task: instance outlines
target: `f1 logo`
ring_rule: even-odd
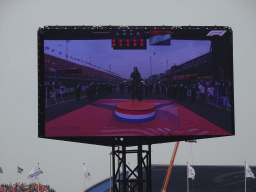
[[[206,36],[211,36],[216,35],[223,36],[225,34],[226,30],[213,30],[209,32]]]

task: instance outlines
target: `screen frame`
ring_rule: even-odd
[[[234,92],[233,47],[233,32],[230,27],[222,26],[181,26],[180,27],[174,26],[45,26],[44,28],[40,28],[37,32],[38,56],[38,138],[52,139],[75,142],[101,145],[108,146],[120,145],[131,146],[135,146],[140,144],[144,145],[151,144],[172,142],[179,141],[194,140],[217,137],[223,137],[223,135],[205,135],[201,136],[197,135],[181,136],[99,136],[77,137],[45,137],[45,106],[44,83],[44,40],[81,40],[98,38],[100,37],[92,35],[92,32],[109,32],[108,35],[103,33],[101,36],[102,39],[106,39],[113,38],[113,31],[120,30],[148,31],[149,30],[169,30],[175,33],[171,35],[171,39],[204,40],[216,40],[223,37],[218,36],[220,35],[205,36],[213,30],[225,30],[228,35],[230,54],[230,69],[231,91],[231,118],[232,136],[235,136]],[[149,36],[145,34],[145,38],[149,39]],[[191,34],[188,36],[188,32]]]

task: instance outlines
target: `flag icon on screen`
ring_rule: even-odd
[[[149,44],[152,45],[170,45],[171,35],[171,31],[169,30],[149,30]]]

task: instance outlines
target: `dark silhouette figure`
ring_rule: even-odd
[[[76,88],[75,92],[77,100],[78,101],[80,101],[81,87],[80,83]]]
[[[184,88],[183,90],[183,85],[181,82],[178,87],[179,96],[179,100],[182,101],[183,101],[183,94]]]
[[[145,80],[145,96],[147,97],[148,96],[149,86],[148,82],[149,81]]]
[[[132,72],[130,77],[133,79],[132,82],[132,100],[134,100],[134,97],[137,96],[138,100],[141,101],[142,101],[142,89],[141,76],[139,72],[138,73],[138,68],[136,67],[134,67],[134,72]]]
[[[94,86],[93,81],[88,87],[86,91],[87,93],[87,97],[90,98],[91,101],[93,101],[94,97]]]
[[[103,89],[102,91],[103,87],[101,82],[99,82],[98,87],[98,95],[100,99],[101,97],[102,93]]]
[[[123,81],[120,81],[119,85],[120,93],[123,93],[124,91],[125,85]]]
[[[191,89],[191,95],[192,101],[195,101],[196,97],[196,93],[197,87],[195,82],[193,81],[192,80]]]
[[[159,93],[160,88],[159,81],[160,80],[158,80],[155,85],[156,91],[156,93]]]
[[[176,99],[178,91],[178,87],[177,83],[174,83],[173,91],[173,95],[174,99]]]
[[[150,81],[149,88],[149,92],[152,93],[153,85],[152,81],[151,83]]]
[[[128,93],[131,93],[132,86],[131,83],[128,83]]]

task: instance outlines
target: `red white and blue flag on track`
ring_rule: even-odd
[[[0,173],[3,173],[3,171],[1,167],[0,168]]]
[[[23,169],[19,167],[18,168],[18,173],[22,173],[23,171]]]
[[[170,45],[171,35],[171,31],[169,30],[149,30],[149,44],[152,45]]]

